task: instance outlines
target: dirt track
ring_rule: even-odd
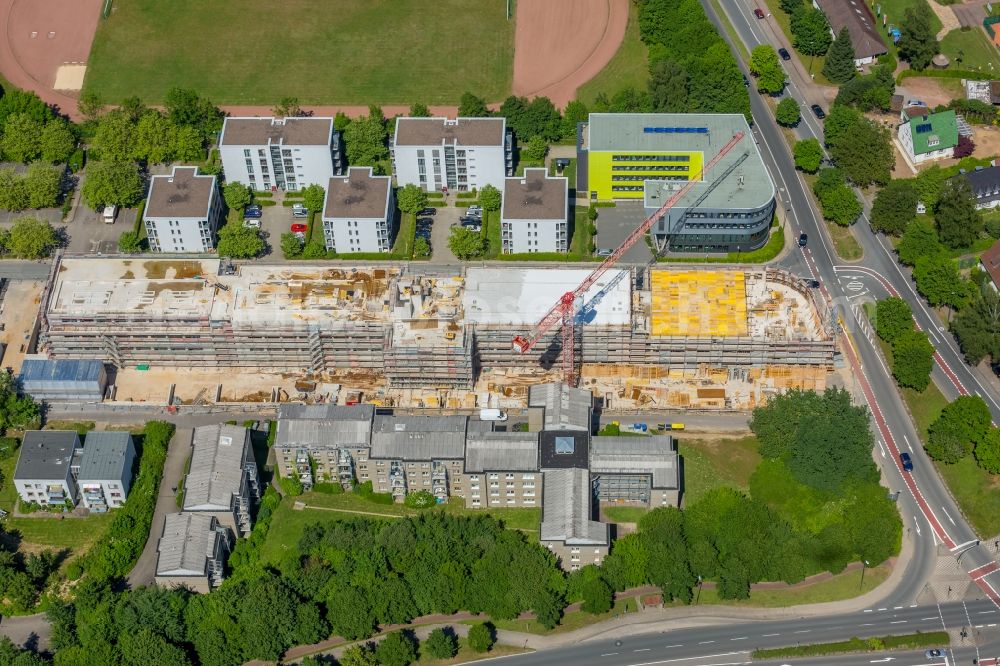
[[[512,93],[529,97],[547,96],[560,108],[575,98],[577,88],[596,76],[615,55],[625,35],[629,9],[628,0],[518,0],[516,8],[515,52]]]

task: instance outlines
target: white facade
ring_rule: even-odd
[[[194,167],[175,167],[170,175],[157,175],[152,177],[149,197],[143,213],[143,218],[150,250],[156,252],[176,252],[195,253],[210,252],[214,247],[214,239],[222,213],[222,199],[218,191],[215,175],[199,175]]]
[[[76,502],[77,488],[73,473],[73,465],[78,463],[80,441],[77,433],[69,431],[29,431],[25,433],[14,474],[14,484],[22,502],[44,506],[55,505],[64,505],[68,499],[73,506]]]
[[[351,167],[346,176],[338,176],[330,179],[327,186],[327,194],[322,215],[322,220],[326,249],[340,253],[374,253],[390,251],[395,217],[395,199],[390,176],[373,176],[371,167],[363,168]]]
[[[511,135],[506,129],[506,120],[502,118],[397,118],[392,148],[393,168],[398,186],[414,184],[427,191],[440,191],[446,188],[453,191],[466,191],[481,188],[488,184],[502,190],[505,177],[511,173],[513,148]]]
[[[568,179],[564,177],[548,177],[545,169],[526,169],[523,177],[506,178],[501,212],[501,229],[502,249],[505,254],[549,252],[565,252],[568,247]]]
[[[333,118],[229,118],[225,120],[219,143],[219,148],[226,180],[240,182],[256,190],[279,190],[296,191],[313,184],[323,185],[339,171],[340,149],[339,134],[333,129]]]
[[[94,512],[102,512],[122,506],[125,502],[131,485],[132,471],[136,456],[136,451],[131,435],[126,432],[113,432],[93,431],[86,436],[77,479],[81,500],[85,507]]]
[[[918,154],[914,153],[911,121],[901,124],[898,129],[898,139],[900,144],[904,150],[908,159],[914,164],[919,164],[931,161],[950,158],[954,156],[954,146],[948,146],[941,149],[931,150]]]

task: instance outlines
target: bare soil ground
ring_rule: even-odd
[[[3,326],[0,336],[0,342],[5,343],[6,347],[2,360],[3,367],[11,367],[15,375],[19,372],[26,352],[30,336],[37,317],[41,294],[44,288],[44,281],[11,281],[0,307],[0,322]]]
[[[171,384],[175,385],[175,396],[187,405],[198,400],[214,404],[217,386],[222,384],[222,402],[257,402],[270,400],[272,387],[280,387],[293,396],[297,394],[293,385],[297,378],[283,375],[245,372],[236,372],[232,369],[206,370],[193,370],[180,368],[154,367],[142,372],[134,368],[125,368],[118,370],[115,382],[117,388],[116,401],[130,401],[166,404]]]

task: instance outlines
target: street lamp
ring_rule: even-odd
[[[698,591],[696,596],[695,605],[697,605],[700,598],[700,594],[702,587],[702,580],[703,580],[701,575],[698,575],[697,578]]]
[[[859,586],[859,591],[863,588],[863,584],[865,572],[866,568],[871,564],[866,560],[862,561],[863,566],[861,578]]]

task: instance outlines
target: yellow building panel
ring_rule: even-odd
[[[591,151],[588,157],[588,181],[590,192],[596,192],[597,200],[630,199],[643,199],[643,180],[658,180],[673,179],[686,180],[692,176],[699,176],[704,165],[704,154],[700,151]]]
[[[651,332],[653,336],[718,337],[748,336],[745,275],[738,271],[679,271],[653,270],[652,278]]]

